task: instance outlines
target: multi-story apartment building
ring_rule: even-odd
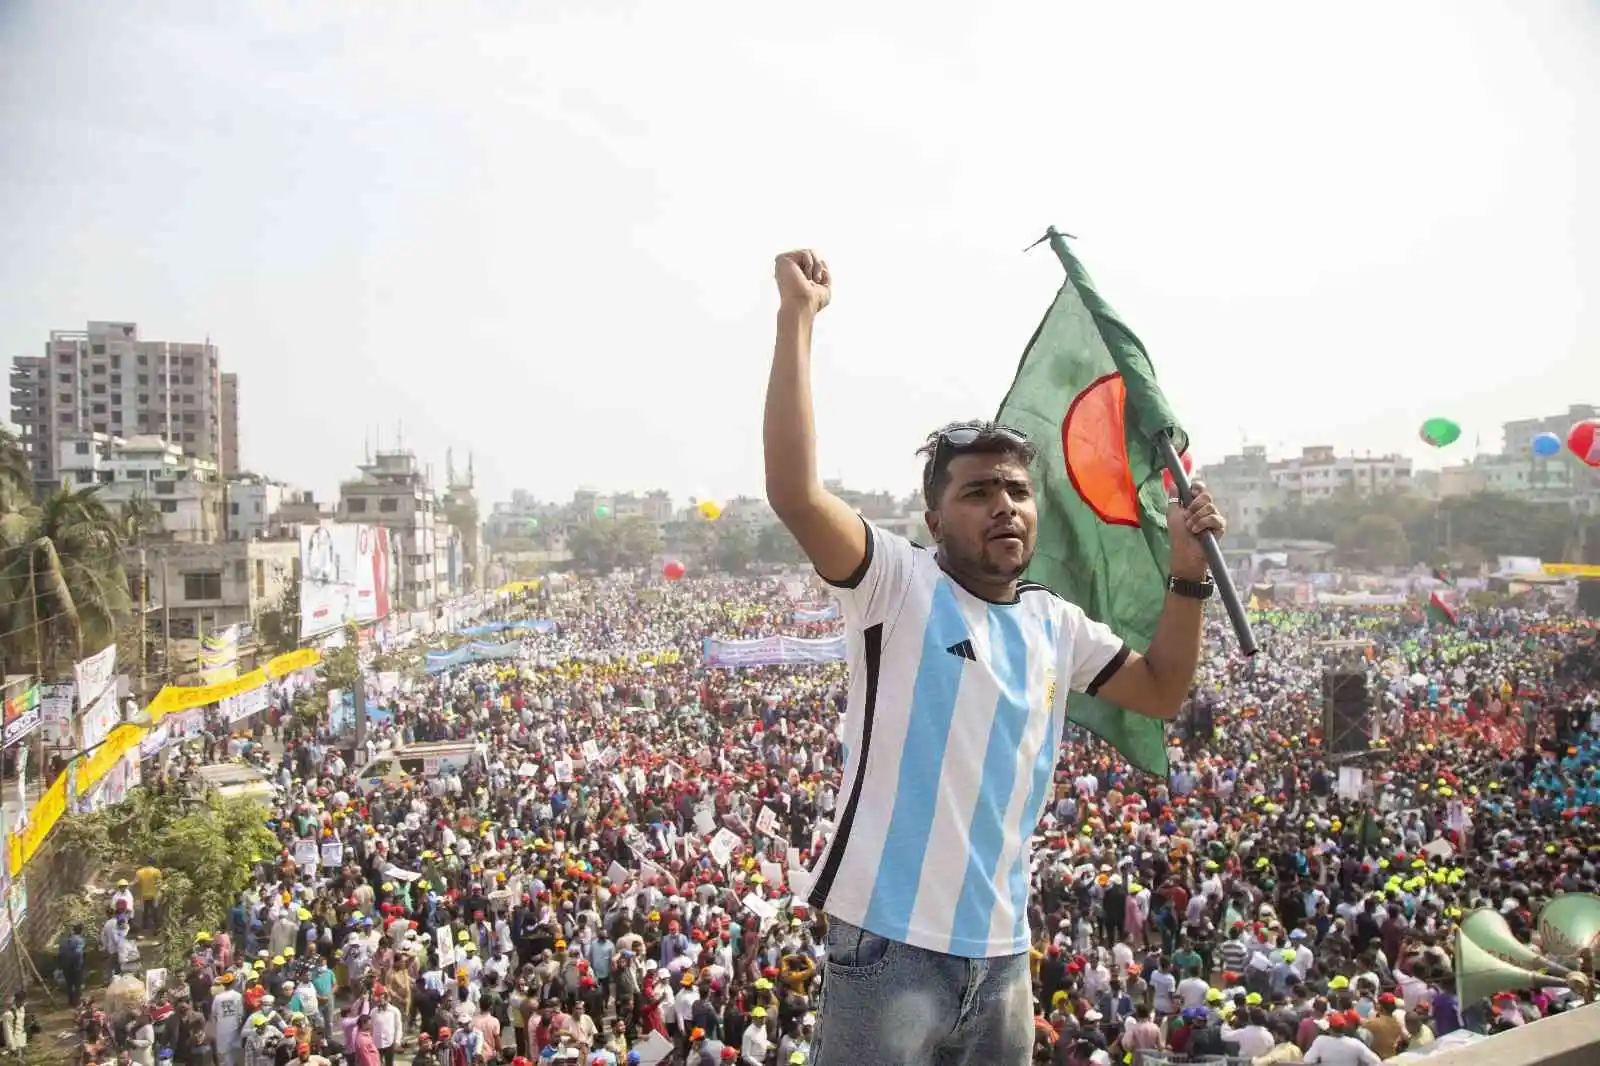
[[[223,458],[223,401],[218,349],[209,342],[174,342],[142,340],[135,323],[91,321],[84,330],[52,330],[42,356],[17,357],[11,373],[12,413],[37,486],[43,490],[59,484],[57,440],[66,435],[99,434],[118,437],[154,436],[183,450],[186,455],[221,465]]]
[[[151,434],[125,439],[102,433],[77,433],[58,437],[55,467],[60,483],[78,486],[97,485],[99,498],[114,511],[141,496],[159,513],[166,540],[191,543],[210,543],[224,539],[227,525],[224,509],[226,491],[215,462],[186,455],[180,447]]]
[[[448,526],[443,520],[429,480],[413,452],[399,450],[378,451],[371,461],[359,467],[360,477],[341,483],[336,521],[381,526],[389,530],[392,571],[392,597],[407,610],[424,610],[441,600],[441,579],[448,595],[449,542]]]
[[[295,497],[293,491],[286,485],[254,474],[229,478],[226,484],[227,508],[227,540],[248,540],[297,535],[299,522],[284,520],[284,506]]]
[[[1410,492],[1413,461],[1400,455],[1337,455],[1331,446],[1318,445],[1303,448],[1299,457],[1269,463],[1268,467],[1273,484],[1285,493],[1287,498],[1307,502],[1334,497],[1342,492],[1352,492],[1358,495],[1388,492]]]
[[[239,439],[239,383],[237,373],[224,373],[220,375],[221,447],[221,469],[224,477],[234,478],[241,470]]]

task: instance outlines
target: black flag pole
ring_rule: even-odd
[[[1228,569],[1219,544],[1214,535],[1208,531],[1200,534],[1200,542],[1209,564],[1218,595],[1224,606],[1243,655],[1252,656],[1259,650],[1242,601]],[[1192,497],[1192,486],[1168,431],[1155,436],[1153,443],[1185,506]],[[1048,241],[1064,269],[1071,273],[1071,255],[1066,244],[1066,236],[1051,225],[1043,239]]]

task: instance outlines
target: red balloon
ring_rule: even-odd
[[[668,580],[675,581],[681,579],[685,574],[685,568],[682,563],[676,560],[668,560],[663,567],[663,575]]]
[[[1163,484],[1166,492],[1169,497],[1177,495],[1176,486],[1169,472],[1164,467],[1162,471]],[[1185,452],[1180,454],[1181,465],[1186,475],[1192,473],[1193,465],[1189,453]]]
[[[1588,419],[1577,423],[1571,427],[1566,439],[1567,446],[1580,460],[1592,467],[1600,467],[1600,420]]]

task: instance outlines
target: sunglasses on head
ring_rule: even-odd
[[[944,429],[939,432],[939,445],[957,449],[970,447],[987,432],[1004,438],[1018,444],[1027,444],[1028,438],[1021,432],[1007,427],[994,425],[986,426],[979,424],[961,424]]]

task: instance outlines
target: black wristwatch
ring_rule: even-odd
[[[1166,586],[1170,592],[1180,596],[1202,601],[1209,599],[1215,591],[1215,583],[1208,574],[1203,581],[1193,581],[1170,575]]]

